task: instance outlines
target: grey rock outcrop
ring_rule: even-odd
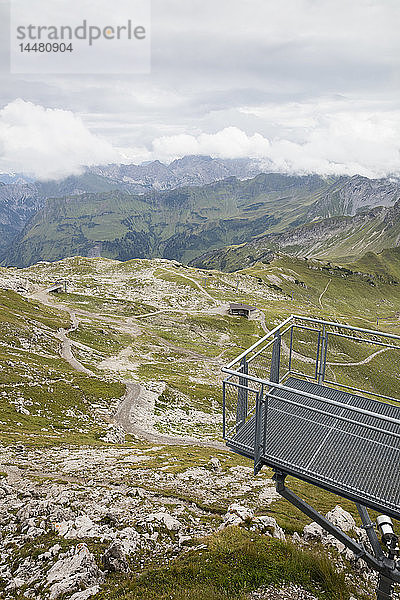
[[[50,600],[53,600],[64,594],[80,591],[83,588],[90,588],[102,582],[104,574],[98,567],[93,556],[86,545],[82,543],[77,545],[72,555],[68,555],[59,559],[50,569],[47,574],[47,583],[50,587]]]

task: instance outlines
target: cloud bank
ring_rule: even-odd
[[[0,112],[0,171],[26,173],[41,179],[59,178],[82,172],[85,166],[115,162],[140,162],[157,159],[167,162],[185,155],[206,155],[223,158],[237,158],[248,157],[264,160],[266,170],[293,173],[315,173],[323,175],[359,174],[372,178],[400,175],[400,110],[391,109],[375,111],[373,105],[355,108],[348,102],[341,100],[313,103],[251,106],[241,108],[242,115],[253,116],[280,133],[269,137],[257,132],[249,134],[237,126],[226,127],[213,133],[195,132],[156,137],[148,146],[132,146],[118,147],[91,131],[81,118],[70,111],[48,108],[18,99],[4,107]]]
[[[81,172],[83,165],[90,165],[118,161],[121,155],[109,142],[90,132],[81,119],[70,111],[57,109],[51,109],[18,99],[4,107],[0,112],[0,170],[4,172],[18,172],[32,175],[40,179],[60,178]]]

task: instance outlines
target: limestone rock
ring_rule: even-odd
[[[230,526],[242,526],[246,521],[249,525],[253,521],[254,517],[254,512],[247,507],[237,503],[232,503],[228,508],[228,510],[223,519],[223,522],[219,528],[220,529]]]
[[[109,443],[121,444],[125,443],[125,431],[120,425],[110,424],[107,429],[107,431],[101,439],[103,441]]]
[[[170,532],[175,532],[179,531],[182,527],[182,525],[179,520],[174,517],[167,512],[159,511],[161,512],[153,513],[149,514],[145,522],[152,524],[154,528],[159,529],[164,529]]]
[[[70,600],[86,600],[90,597],[98,593],[100,588],[96,584],[96,586],[91,587],[79,592],[77,592],[71,596]]]
[[[345,532],[348,532],[352,530],[356,530],[356,524],[351,514],[338,505],[336,505],[334,509],[330,511],[326,514],[326,518],[333,524],[341,529]]]
[[[252,528],[258,531],[263,534],[269,535],[280,540],[285,541],[286,539],[285,535],[281,527],[279,526],[274,518],[267,515],[264,516],[256,517],[253,520]]]
[[[47,582],[50,586],[50,600],[54,600],[63,594],[79,591],[82,588],[92,587],[102,582],[104,573],[98,567],[86,544],[81,543],[76,546],[74,554],[60,558],[49,570],[47,574]]]
[[[211,457],[209,464],[212,470],[216,472],[220,472],[221,470],[221,463],[219,459],[215,457]]]

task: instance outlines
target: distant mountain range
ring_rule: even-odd
[[[368,211],[362,211],[353,216],[338,216],[316,220],[288,230],[282,233],[274,233],[261,236],[242,245],[227,247],[206,253],[192,261],[193,266],[210,269],[220,269],[228,271],[232,271],[251,266],[260,261],[269,262],[277,251],[296,256],[324,259],[329,259],[344,263],[349,261],[353,261],[368,252],[378,253],[385,249],[398,247],[400,243],[400,200],[390,207],[376,207]]]
[[[127,194],[121,191],[67,196],[59,199],[49,199],[28,223],[6,254],[6,263],[17,266],[28,265],[41,260],[55,260],[76,254],[107,257],[122,260],[161,257],[187,262],[210,249],[234,243],[243,243],[255,236],[271,230],[281,231],[287,227],[292,227],[303,221],[311,203],[319,199],[321,193],[330,185],[318,176],[288,176],[273,174],[260,174],[255,178],[243,181],[233,178],[198,187],[188,187],[149,193],[144,195]]]
[[[144,193],[150,190],[160,190],[173,189],[185,186],[189,187],[203,185],[231,177],[242,179],[250,178],[266,170],[263,161],[245,158],[241,159],[220,159],[207,156],[187,156],[176,160],[167,165],[158,161],[135,165],[116,164],[104,166],[93,167],[88,171],[111,181],[116,185],[123,183],[129,186],[132,193]]]
[[[143,165],[111,165],[87,169],[83,175],[56,182],[43,182],[0,184],[0,258],[5,265],[26,266],[41,260],[57,260],[71,255],[102,256],[120,259],[163,257],[208,268],[236,269],[264,259],[279,250],[300,256],[343,257],[357,257],[363,249],[376,251],[398,244],[397,224],[400,220],[400,183],[388,179],[372,180],[360,176],[348,177],[293,176],[274,173],[261,173],[251,178],[262,165],[248,159],[224,160],[192,155],[165,165],[157,161]]]
[[[182,186],[193,186],[202,185],[234,176],[240,179],[252,177],[263,171],[260,162],[248,159],[237,159],[231,160],[213,159],[207,156],[190,156],[174,161],[168,165],[156,161],[140,165],[110,165],[87,168],[81,176],[71,176],[60,181],[49,181],[45,182],[35,181],[21,174],[0,174],[0,260],[4,258],[7,248],[33,215],[44,206],[45,201],[49,198],[57,198],[88,193],[100,193],[118,190],[130,194],[142,195],[152,190],[160,190],[178,188]]]

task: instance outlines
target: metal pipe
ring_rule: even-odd
[[[393,596],[392,597],[393,587],[393,581],[388,578],[381,574],[380,573],[378,583],[378,587],[376,590],[377,596],[377,600],[392,600]]]
[[[398,346],[382,342],[352,336],[339,333],[332,332],[328,332],[329,335],[333,336],[340,337],[351,340],[352,341],[358,341],[362,343],[367,343],[371,344],[385,347],[389,349],[395,349],[400,350],[400,346]]]
[[[376,392],[365,390],[352,386],[345,384],[341,384],[332,380],[328,380],[324,379],[324,383],[332,384],[333,385],[347,389],[360,392],[366,394],[372,395],[376,397],[392,401],[399,403],[400,401],[399,399],[392,397],[383,395]],[[300,375],[304,375],[305,374],[299,373]]]
[[[250,375],[245,376],[252,381],[262,384],[263,383],[282,390],[291,392],[301,396],[321,401],[321,402],[342,408],[344,407],[348,410],[364,415],[370,416],[393,424],[400,425],[400,420],[391,418],[381,414],[359,408],[349,405],[343,405],[343,404],[327,398],[292,388],[267,380],[262,380]],[[230,374],[234,374],[237,376],[242,375],[227,368],[223,368],[222,371]],[[395,435],[393,432],[385,431],[386,434]],[[285,398],[279,397],[279,400],[285,401]],[[363,425],[361,422],[355,422],[359,425]],[[311,407],[306,407],[311,410]],[[338,415],[332,415],[336,417]]]
[[[228,377],[227,379],[223,380],[224,382],[239,388],[245,389],[251,392],[256,393],[257,393],[257,390],[240,384],[233,381],[229,381]],[[237,372],[233,374],[236,376],[238,376]]]
[[[289,360],[288,367],[289,373],[291,370],[292,359],[293,343],[293,328],[294,330],[293,324],[290,329],[290,343]]]
[[[366,507],[358,503],[355,503],[361,518],[364,530],[365,530],[375,555],[378,560],[382,559],[385,556],[375,531],[374,526],[370,518],[368,511]]]
[[[358,543],[339,528],[334,525],[324,516],[285,486],[285,482],[286,474],[276,470],[274,477],[276,484],[276,489],[279,494],[306,515],[341,542],[353,552],[358,560],[362,558],[367,564],[371,568],[379,573],[378,587],[376,590],[377,596],[377,600],[392,600],[393,582],[400,583],[400,573],[394,562],[386,557],[383,553],[378,541],[379,548],[381,553],[379,556],[374,556],[367,551],[362,544]],[[361,510],[360,514],[365,521],[370,521],[368,513],[365,514],[366,510],[363,506],[357,505]]]
[[[273,329],[267,334],[246,350],[236,358],[228,364],[226,368],[229,369],[249,353],[271,336],[277,331],[287,324],[292,320],[292,315],[289,317]]]
[[[328,321],[315,319],[309,317],[296,315],[290,315],[295,319],[303,320],[320,324],[325,325],[351,330],[372,334],[378,335],[392,339],[400,340],[400,336],[394,334],[390,334],[383,332],[375,330],[366,329],[348,325],[335,322]]]
[[[227,382],[223,381],[223,439],[225,439],[226,421],[226,383]]]
[[[254,355],[249,358],[248,359],[248,363],[249,363],[255,359],[258,356],[265,350],[274,343],[274,339],[273,339],[264,346],[264,347],[257,351]],[[291,327],[287,327],[281,334],[282,337],[285,333],[291,329]]]

